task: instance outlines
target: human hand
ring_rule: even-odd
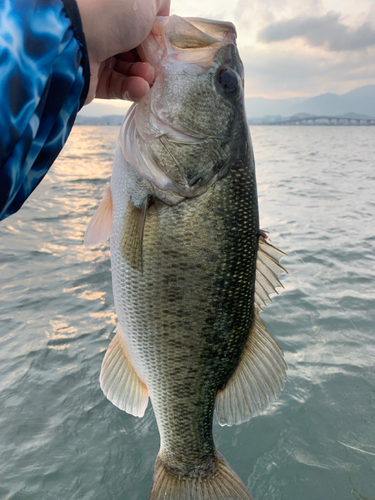
[[[89,103],[96,97],[106,99],[116,98],[136,101],[142,98],[148,91],[154,77],[154,70],[149,63],[141,62],[135,50],[145,39],[150,32],[157,15],[169,15],[170,0],[110,0],[76,0],[79,8],[89,56],[91,78],[89,90],[85,104]]]

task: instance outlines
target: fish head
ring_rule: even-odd
[[[243,67],[236,45],[236,32],[233,24],[194,18],[158,17],[152,31],[141,47],[140,51],[143,59],[150,62],[155,69],[155,81],[150,91],[139,103],[135,104],[123,126],[124,132],[125,156],[133,166],[142,156],[143,167],[135,166],[141,175],[152,183],[157,191],[162,190],[164,198],[179,200],[200,195],[219,178],[226,175],[238,154],[238,149],[244,147],[243,141],[238,141],[238,130],[247,128],[244,106],[244,80]],[[134,140],[132,145],[125,137],[130,134]],[[135,145],[138,149],[138,160],[132,149]]]

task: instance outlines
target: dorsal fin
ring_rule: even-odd
[[[270,294],[274,293],[278,294],[276,287],[284,287],[278,278],[283,272],[287,273],[286,269],[279,263],[281,257],[287,255],[269,243],[268,238],[264,232],[260,232],[257,259],[255,293],[254,301],[261,311],[266,304],[267,300],[271,301]]]
[[[219,390],[216,397],[215,408],[220,425],[230,425],[239,424],[249,420],[263,410],[278,397],[285,384],[287,366],[284,360],[282,350],[268,332],[265,325],[258,314],[262,305],[266,305],[266,300],[270,300],[269,294],[276,292],[276,286],[282,286],[278,278],[281,273],[286,271],[279,263],[279,259],[285,254],[267,242],[265,235],[261,234],[259,238],[259,246],[257,260],[255,295],[255,309],[252,327],[238,367],[223,390]]]

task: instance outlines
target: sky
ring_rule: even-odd
[[[375,84],[375,4],[374,0],[271,0],[172,0],[171,14],[231,21],[236,25],[238,35],[237,43],[245,68],[245,97],[259,96],[271,99],[278,99],[292,97],[309,97],[328,92],[342,94],[358,87],[369,84]],[[129,107],[125,102],[95,100],[99,105],[110,104],[116,114]],[[89,107],[85,107],[82,114],[90,114]]]

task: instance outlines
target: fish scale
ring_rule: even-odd
[[[280,284],[278,277],[283,270],[278,261],[283,254],[269,243],[265,234],[259,230],[257,195],[254,160],[243,100],[243,69],[235,45],[235,30],[231,24],[173,16],[158,20],[144,46],[144,52],[156,68],[156,80],[150,92],[139,104],[133,105],[123,123],[115,156],[111,183],[86,232],[85,245],[91,246],[110,237],[114,299],[119,322],[118,330],[103,360],[100,381],[104,394],[119,408],[138,417],[142,417],[151,399],[161,439],[160,449],[155,465],[150,500],[251,500],[250,495],[239,478],[216,449],[213,439],[212,425],[215,408],[220,425],[240,424],[260,412],[278,396],[285,383],[286,367],[281,349],[269,334],[259,315],[262,307]],[[198,50],[199,65],[194,62],[192,50]]]
[[[159,213],[146,215],[143,243],[144,273],[131,269],[122,259],[121,252],[112,250],[119,245],[115,235],[121,231],[114,226],[111,243],[114,286],[122,294],[116,309],[127,310],[127,339],[131,351],[136,349],[143,375],[143,380],[149,391],[162,439],[163,452],[168,462],[181,469],[206,460],[208,454],[214,461],[214,449],[212,435],[212,421],[216,391],[226,383],[239,361],[239,355],[247,339],[253,314],[254,271],[258,241],[257,197],[255,192],[254,169],[249,158],[232,167],[229,176],[212,187],[203,195],[172,207],[166,208]],[[240,231],[243,219],[249,222],[250,230]],[[187,412],[185,407],[200,406],[196,413]],[[206,382],[202,393],[202,380]]]

